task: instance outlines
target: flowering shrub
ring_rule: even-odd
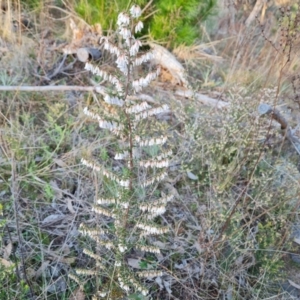
[[[70,274],[71,278],[81,286],[79,275],[98,275],[103,283],[96,297],[110,297],[111,289],[106,288],[106,284],[112,279],[121,289],[124,296],[136,291],[146,296],[149,290],[143,283],[143,278],[151,278],[162,276],[163,272],[152,265],[145,271],[133,272],[127,264],[126,256],[133,251],[137,251],[145,253],[160,253],[159,247],[153,245],[154,237],[168,232],[168,227],[157,223],[156,219],[165,212],[167,203],[174,197],[160,192],[160,197],[155,197],[153,193],[154,185],[162,181],[167,175],[166,169],[169,165],[169,158],[173,152],[166,146],[167,138],[155,125],[156,120],[155,115],[168,111],[168,105],[154,107],[146,102],[133,100],[132,96],[150,84],[159,74],[159,68],[140,78],[134,78],[134,68],[150,60],[152,56],[150,52],[138,54],[142,43],[133,36],[142,30],[143,24],[139,19],[142,10],[134,4],[129,13],[120,13],[117,20],[118,32],[122,41],[122,47],[115,46],[107,37],[103,37],[101,41],[107,51],[116,56],[116,65],[119,71],[118,76],[112,75],[89,63],[86,63],[85,69],[103,78],[113,90],[104,95],[103,100],[110,107],[114,105],[117,109],[113,112],[104,108],[101,112],[96,113],[87,108],[83,111],[85,115],[99,123],[99,127],[109,131],[116,137],[117,151],[115,151],[114,160],[121,162],[120,172],[115,172],[113,168],[108,168],[90,159],[82,158],[81,163],[98,173],[111,183],[117,189],[103,190],[91,210],[103,218],[103,223],[99,224],[94,228],[89,228],[82,223],[80,227],[80,232],[95,241],[98,249],[100,249],[101,256],[86,248],[83,253],[95,260],[98,269],[107,271],[107,276],[94,270],[76,269],[76,275]],[[145,134],[144,128],[154,121],[154,135],[150,136]],[[114,254],[113,259],[107,251],[111,250]],[[105,224],[109,224],[108,228]]]

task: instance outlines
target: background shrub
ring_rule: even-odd
[[[144,23],[145,27],[143,33],[148,34],[154,39],[164,44],[169,48],[181,44],[192,45],[201,35],[199,28],[200,23],[205,21],[212,13],[216,5],[216,0],[158,0],[154,0],[151,6],[149,7],[144,15],[146,19]],[[128,6],[128,0],[119,0],[111,2],[100,0],[77,0],[76,5],[76,10],[89,24],[100,23],[104,30],[113,29],[119,11],[125,10]],[[138,0],[134,2],[144,8],[149,1],[143,0]]]

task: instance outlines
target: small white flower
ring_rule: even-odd
[[[130,50],[130,56],[134,56],[138,53],[139,49],[139,47],[143,46],[142,45],[140,41],[139,40],[135,40],[134,44],[131,46],[129,52]]]
[[[139,80],[136,80],[132,82],[132,86],[136,92],[138,92],[142,90],[142,88],[140,84]]]
[[[149,109],[153,107],[149,105],[148,104],[148,103],[144,101],[145,102],[143,102],[139,104],[132,105],[125,109],[127,113],[132,114],[132,113],[136,114],[141,112],[147,109]]]
[[[119,31],[120,34],[123,38],[124,39],[130,38],[131,37],[131,33],[129,29],[125,27],[121,27]]]
[[[133,5],[130,10],[130,13],[133,18],[137,18],[141,16],[141,8],[139,6],[135,5]]]
[[[129,16],[125,13],[121,12],[118,16],[117,23],[118,26],[125,26],[129,25],[130,21],[130,20]]]
[[[163,272],[162,271],[148,270],[150,271],[145,271],[137,272],[137,275],[140,277],[147,277],[145,278],[149,277],[148,278],[158,277],[163,275]]]
[[[92,162],[89,162],[82,158],[81,161],[82,164],[90,168],[91,168],[96,171],[100,172],[101,169],[100,166],[98,166]]]
[[[101,198],[97,200],[97,203],[100,204],[114,204],[116,203],[116,199],[111,198],[113,199],[107,199]]]
[[[122,186],[126,188],[129,187],[129,180],[119,180],[118,183]]]
[[[143,28],[144,27],[142,22],[140,20],[135,27],[135,33],[136,33],[140,32]]]
[[[105,297],[107,294],[107,292],[99,292],[99,296],[101,297]]]
[[[121,261],[116,261],[115,264],[116,267],[120,267],[121,265]]]
[[[109,241],[104,241],[106,242],[102,242],[102,245],[108,249],[109,249],[109,250],[114,248],[114,247],[113,243]]]
[[[128,157],[129,153],[128,151],[124,151],[123,153],[116,153],[114,159],[118,160],[122,160],[127,157]]]
[[[116,61],[117,67],[121,70],[119,71],[123,72],[126,76],[128,72],[127,64],[128,66],[128,57],[126,55],[122,54],[120,55],[119,56]]]
[[[112,213],[106,209],[100,207],[94,206],[93,208],[92,206],[92,211],[96,212],[96,213],[104,215],[108,217],[112,217]]]
[[[160,249],[154,246],[142,246],[141,245],[140,250],[153,253],[158,253],[158,254],[160,253]]]
[[[119,97],[110,97],[109,95],[105,95],[104,100],[106,102],[109,104],[121,106],[122,107],[124,103],[124,101],[123,100],[118,98]]]
[[[123,245],[119,244],[118,247],[121,253],[125,252],[127,249],[127,247]]]
[[[108,40],[109,39],[105,36],[104,36],[100,38],[100,43],[102,43],[104,41],[105,44]]]
[[[127,202],[122,203],[120,204],[123,208],[127,209],[129,207],[129,203]]]

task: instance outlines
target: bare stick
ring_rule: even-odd
[[[0,86],[0,91],[12,91],[19,92],[17,91],[32,92],[39,92],[60,91],[79,91],[96,92],[102,94],[106,93],[105,92],[105,88],[104,87],[96,86],[85,86],[87,87],[79,86],[69,86],[62,85],[58,86]]]
[[[261,115],[262,115],[266,114],[271,116],[271,118],[277,121],[281,126],[281,128],[282,130],[286,130],[288,126],[288,124],[284,117],[283,117],[277,109],[273,108],[270,105],[263,103],[259,105],[258,110]]]
[[[152,53],[154,56],[154,61],[158,64],[162,66],[164,68],[168,70],[176,82],[177,83],[187,88],[189,87],[189,84],[186,78],[186,73],[184,68],[181,63],[177,60],[175,56],[165,48],[161,46],[154,43],[149,43],[151,48],[152,48]]]
[[[284,135],[292,144],[300,156],[300,142],[299,138],[294,135],[295,130],[291,129],[288,125],[288,123],[284,117],[282,116],[280,112],[268,104],[263,103],[261,104],[260,104],[258,108],[258,112],[262,115],[270,115],[272,119],[276,120],[281,126],[281,128],[283,131]]]
[[[187,89],[178,89],[180,88],[176,89],[175,94],[183,97],[190,98],[194,98],[200,102],[201,102],[206,105],[215,107],[219,109],[222,109],[229,106],[230,104],[221,100],[215,99],[202,94],[196,93],[191,90]]]
[[[69,86],[62,85],[58,86],[0,86],[0,91],[24,92],[48,92],[53,91],[55,92],[72,91],[95,92],[104,96],[108,93],[105,87],[97,86]],[[156,103],[154,99],[150,96],[146,94],[136,94],[138,95],[128,97],[132,100],[139,100],[146,101],[152,103]]]
[[[58,91],[56,92],[63,91],[76,91],[91,92],[95,92],[104,95],[108,94],[105,88],[100,86],[69,86],[61,85],[59,86],[0,86],[0,91],[26,92],[41,92]],[[211,98],[203,94],[195,93],[191,90],[183,89],[178,88],[175,92],[176,95],[183,97],[190,98],[194,98],[199,101],[206,105],[212,106],[221,109],[229,106],[229,103],[217,99]],[[136,97],[140,99],[151,102],[156,102],[150,96],[141,94]]]
[[[247,27],[250,26],[250,25],[261,10],[265,2],[264,0],[257,0],[255,5],[252,11],[246,21],[245,24]]]

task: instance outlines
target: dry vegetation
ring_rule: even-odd
[[[206,24],[203,40],[193,47],[178,47],[173,52],[188,72],[187,79],[195,91],[229,104],[223,109],[203,105],[199,100],[176,96],[177,86],[173,84],[172,76],[165,70],[160,78],[143,91],[150,103],[170,105],[171,113],[159,115],[173,153],[167,180],[156,187],[152,194],[162,191],[174,195],[159,223],[170,228],[170,232],[155,242],[162,252],[156,255],[131,251],[126,258],[131,269],[140,271],[157,261],[164,274],[156,279],[143,281],[151,292],[145,297],[136,293],[126,297],[112,277],[110,299],[296,299],[300,295],[299,266],[300,223],[299,218],[299,150],[297,136],[299,129],[299,43],[300,9],[297,4],[280,8],[272,4],[248,26],[244,25],[253,8],[252,4],[242,6],[242,1],[220,1],[219,15]],[[102,33],[99,27],[88,25],[76,16],[70,4],[59,6],[51,1],[35,10],[21,6],[18,1],[0,0],[0,86],[74,86],[73,90],[40,92],[0,91],[0,299],[91,299],[95,291],[108,288],[108,283],[102,280],[102,270],[96,277],[86,278],[79,285],[68,276],[77,268],[88,268],[94,270],[93,260],[82,252],[84,248],[94,249],[93,241],[79,234],[79,223],[98,227],[103,220],[91,212],[91,206],[103,188],[114,190],[115,186],[89,170],[79,162],[83,156],[93,158],[108,166],[116,146],[110,133],[101,129],[83,114],[83,107],[90,106],[100,110],[101,95],[94,92],[83,92],[77,87],[98,85],[100,78],[84,71],[84,64],[76,59],[76,49],[83,47],[98,47],[97,42]],[[259,115],[258,108],[261,103],[272,105],[287,120],[288,126],[285,130],[269,115]],[[116,70],[113,59],[104,53],[98,65],[113,74]],[[148,64],[137,72],[144,74],[153,67]],[[288,138],[290,131],[296,139]]]

